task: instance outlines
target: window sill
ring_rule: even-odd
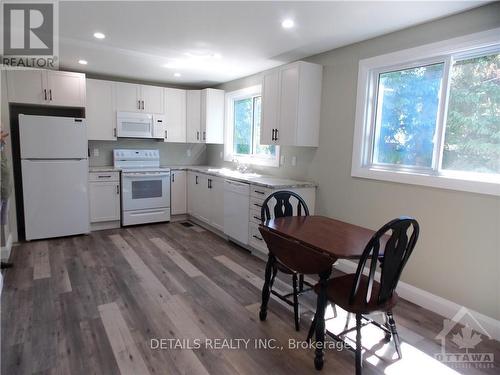
[[[500,178],[496,176],[493,177],[480,175],[481,181],[476,174],[473,179],[463,173],[457,172],[444,172],[438,175],[431,174],[419,173],[412,171],[391,171],[380,169],[373,167],[361,167],[357,168],[353,168],[351,172],[351,177],[357,177],[377,180],[424,186],[453,190],[476,193],[496,196],[500,196]]]

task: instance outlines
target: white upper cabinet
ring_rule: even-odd
[[[223,90],[213,89],[205,89],[201,91],[201,123],[202,141],[206,143],[215,144],[224,144],[224,114],[225,94]]]
[[[113,109],[113,82],[101,80],[87,79],[86,85],[87,97],[86,115],[87,123],[87,132],[89,140],[116,140],[116,115]]]
[[[136,112],[142,110],[142,104],[140,101],[140,86],[135,84],[119,82],[114,82],[115,102],[115,107],[116,111],[125,111]]]
[[[165,88],[165,109],[166,127],[165,142],[173,142],[186,143],[186,90],[169,88]]]
[[[202,142],[201,133],[201,90],[188,90],[186,94],[186,102],[187,100],[186,109],[186,120],[187,142],[190,143],[197,143]]]
[[[187,143],[207,143],[222,144],[224,141],[224,91],[215,89],[206,89],[202,90],[187,90]]]
[[[119,82],[114,82],[115,90],[115,107],[117,111],[141,112],[154,113],[164,113],[164,89],[160,87]]]
[[[18,103],[48,105],[58,106],[85,107],[86,98],[85,79],[85,74],[79,73],[44,70],[11,70],[7,72],[7,86],[9,102]]]
[[[322,65],[303,62],[296,62],[273,70],[266,74],[263,79],[261,144],[270,144],[317,147],[319,143],[319,134],[322,78]]]
[[[142,102],[142,111],[149,113],[162,114],[165,112],[164,93],[164,88],[155,86],[141,85],[140,88],[140,99]]]

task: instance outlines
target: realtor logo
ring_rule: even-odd
[[[56,2],[48,0],[44,2],[31,3],[23,2],[8,2],[2,1],[2,14],[1,18],[3,22],[2,53],[1,63],[5,66],[19,67],[24,68],[31,68],[58,69],[58,60],[57,56],[58,50],[57,36],[58,26],[56,17],[58,8]]]
[[[458,368],[494,368],[494,354],[481,352],[474,349],[483,341],[483,336],[492,339],[491,335],[486,331],[473,315],[473,314],[463,306],[451,320],[447,319],[443,320],[443,329],[435,338],[441,341],[441,353],[435,353],[435,358],[451,367]],[[447,338],[459,348],[451,350],[446,348]],[[458,326],[459,324],[463,327]]]
[[[54,49],[54,17],[53,4],[49,3],[32,4],[22,3],[5,3],[3,11],[3,23],[4,27],[3,32],[4,36],[3,41],[3,55],[10,55],[25,56],[32,55],[40,56],[43,55],[53,55]]]

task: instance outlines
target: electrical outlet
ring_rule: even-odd
[[[94,157],[98,157],[99,155],[99,149],[97,148],[93,148],[93,155]]]
[[[187,149],[187,156],[190,157],[191,157],[191,149]]]
[[[297,164],[297,160],[296,156],[292,156],[291,163],[291,164],[294,168]]]

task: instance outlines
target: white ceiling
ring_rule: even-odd
[[[243,2],[236,1],[226,2],[137,2],[114,1],[109,2],[67,1],[59,4],[60,36],[60,66],[65,69],[140,80],[188,85],[208,86],[238,78],[305,57],[476,7],[486,3],[476,1],[396,2]],[[295,27],[286,31],[281,26],[281,21],[286,18],[295,20]],[[96,40],[93,35],[98,30],[106,35],[105,40]],[[89,61],[86,67],[77,63],[80,58]],[[174,77],[175,72],[181,73],[181,77]]]

